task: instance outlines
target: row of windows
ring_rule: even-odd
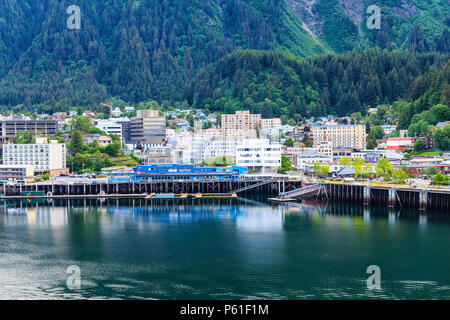
[[[271,152],[269,151],[278,152],[280,151],[280,148],[237,148],[237,151],[243,152],[256,151],[254,152],[266,151]]]
[[[279,164],[282,162],[278,160],[268,160],[264,161],[260,160],[240,160],[239,159],[238,164]]]

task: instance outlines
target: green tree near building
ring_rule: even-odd
[[[392,173],[392,178],[396,180],[397,183],[405,183],[407,178],[408,178],[408,175],[404,170],[400,169],[394,169]]]
[[[344,166],[344,167],[347,166],[351,166],[352,162],[350,158],[346,157],[342,157],[339,161],[339,165]]]
[[[446,151],[450,150],[450,125],[449,125],[445,127],[446,128],[436,130],[433,134],[433,139],[436,144],[442,149]]]
[[[282,155],[281,162],[281,167],[280,171],[281,173],[285,173],[292,170],[292,165],[290,160],[289,157],[283,156]]]
[[[71,170],[72,172],[76,172],[81,173],[86,169],[92,166],[92,162],[89,156],[81,154],[82,153],[77,153],[72,157],[68,157],[67,162],[68,166]]]
[[[380,158],[380,159],[375,167],[375,171],[377,176],[379,176],[390,177],[392,170],[392,166],[390,162],[385,158]]]
[[[424,143],[423,139],[419,138],[414,144],[413,147],[413,151],[417,153],[423,151],[425,147],[425,141]]]
[[[324,164],[320,164],[319,162],[315,162],[314,165],[314,174],[317,176],[328,176],[329,172],[329,166]]]
[[[101,152],[98,150],[97,150],[94,155],[94,163],[93,168],[95,172],[100,172],[102,169],[104,165],[104,160],[103,160]]]
[[[450,183],[450,179],[449,175],[445,175],[445,176],[440,173],[438,173],[434,176],[433,180],[433,184],[440,185],[449,185]]]
[[[284,141],[283,145],[287,147],[293,147],[294,145],[294,141],[293,139],[289,137],[289,138]]]
[[[305,147],[313,147],[314,141],[313,143],[313,139],[311,139],[308,133],[304,133],[303,139],[302,142],[304,143]]]
[[[73,130],[70,135],[70,142],[68,148],[70,153],[74,155],[78,153],[82,153],[84,150],[84,146],[83,137],[84,135],[82,131],[77,130]]]
[[[423,174],[429,178],[434,177],[438,172],[437,168],[435,167],[428,167],[423,170]]]
[[[373,150],[371,149],[375,149],[377,146],[376,140],[379,139],[383,139],[385,133],[382,127],[380,126],[374,126],[370,131],[368,138],[367,148]]]
[[[430,133],[431,127],[428,122],[424,120],[420,120],[416,122],[415,121],[415,117],[421,115],[415,115],[413,118],[413,124],[411,124],[408,128],[408,135],[412,137],[419,136],[428,136]]]
[[[21,131],[23,132],[19,132],[15,137],[11,139],[11,142],[14,144],[30,144],[34,142],[35,140],[33,134],[28,131]]]
[[[236,164],[235,163],[235,161],[233,157],[219,156],[211,158],[206,158],[203,164],[209,166],[220,167],[224,167],[232,165]]]
[[[352,163],[352,167],[354,168],[355,174],[355,179],[358,179],[359,177],[363,177],[364,173],[364,159],[360,158],[355,158]]]
[[[121,147],[121,142],[116,140],[116,141],[111,142],[110,144],[105,147],[105,153],[109,155],[110,156],[117,156],[121,154],[121,150],[122,146]]]
[[[364,166],[364,171],[363,175],[366,179],[367,178],[373,175],[373,168],[371,164],[370,163],[366,163]]]
[[[89,117],[85,116],[75,116],[70,123],[70,130],[73,131],[80,131],[84,133],[91,133],[91,131],[94,127],[92,121]]]

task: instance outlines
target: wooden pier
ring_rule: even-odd
[[[380,186],[368,184],[348,184],[326,183],[326,195],[321,195],[322,199],[326,196],[331,200],[360,203],[367,205],[380,205],[393,208],[398,207],[403,207],[414,208],[422,210],[433,209],[444,210],[448,211],[450,208],[450,189],[416,189],[403,186],[388,186],[384,185]]]
[[[258,194],[285,195],[283,201],[291,201],[298,196],[303,196],[308,186],[304,184],[299,180],[288,180],[273,179],[269,180],[210,181],[166,181],[134,183],[103,183],[51,184],[11,185],[0,185],[0,199],[86,199],[109,198],[164,198],[160,195],[174,194],[173,199],[204,198],[226,198],[230,199],[247,194]],[[422,210],[435,209],[448,211],[450,207],[450,189],[416,189],[405,186],[349,183],[337,183],[329,182],[320,184],[321,186],[319,195],[313,194],[308,194],[304,196],[317,197],[327,200],[351,202],[369,205],[380,205],[393,208],[398,207],[416,208]],[[34,193],[42,193],[42,196],[33,196]],[[30,196],[24,196],[24,193],[30,193]],[[292,194],[292,199],[288,197]]]
[[[168,181],[113,183],[90,183],[56,184],[4,185],[0,185],[0,190],[1,198],[24,198],[23,193],[30,193],[41,192],[46,196],[39,198],[71,197],[145,197],[152,194],[202,194],[206,195],[211,194],[223,194],[268,193],[277,194],[297,189],[301,187],[301,181],[297,180],[250,180],[228,181]]]

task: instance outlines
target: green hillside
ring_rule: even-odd
[[[79,106],[96,109],[100,102],[119,99],[131,104],[154,99],[164,105],[178,105],[185,99],[184,89],[200,72],[236,50],[250,49],[278,52],[292,59],[311,57],[334,52],[360,51],[376,46],[390,50],[397,49],[415,52],[450,52],[449,1],[393,0],[385,1],[329,0],[152,0],[10,0],[0,2],[0,111],[36,111],[53,112]],[[365,23],[368,15],[364,12],[369,3],[381,5],[382,11],[382,30],[367,30]],[[296,93],[294,97],[300,99],[301,111],[306,108],[309,113],[329,110],[340,113],[338,102],[332,101],[333,107],[312,107],[311,102],[318,104],[318,100],[305,93]],[[80,6],[82,14],[82,30],[67,30],[67,7],[75,3]],[[373,94],[367,101],[358,94],[360,100],[349,94],[353,103],[373,105]],[[304,90],[309,87],[307,79],[300,79]],[[258,85],[269,87],[270,83],[258,79]],[[343,96],[347,96],[350,88],[343,87]],[[293,97],[282,99],[292,105]],[[311,82],[311,90],[321,93]],[[339,95],[339,91],[329,93],[331,97]],[[382,95],[376,99],[386,100],[386,96]],[[421,72],[412,72],[408,78]],[[367,80],[362,85],[375,82]],[[269,70],[260,71],[270,75]],[[251,98],[260,104],[259,99]],[[387,93],[388,100],[393,98]],[[242,88],[249,91],[253,88]]]
[[[433,70],[441,68],[449,59],[449,55],[429,54],[412,54],[400,51],[393,52],[372,49],[358,53],[354,52],[340,55],[328,55],[302,60],[273,52],[257,51],[238,51],[221,60],[213,66],[201,71],[186,89],[185,96],[191,105],[199,107],[203,106],[213,111],[233,112],[237,110],[246,109],[262,113],[265,117],[280,116],[291,117],[317,116],[332,114],[343,116],[385,103],[390,103],[402,99],[415,101],[427,91],[423,89],[431,85],[426,75]],[[421,111],[440,102],[440,93],[417,110]],[[444,86],[449,83],[449,79],[441,77],[440,88],[434,87],[433,91],[442,90]],[[409,90],[414,83],[413,90]]]

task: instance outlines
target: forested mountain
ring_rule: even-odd
[[[212,66],[201,71],[186,89],[185,95],[191,105],[205,107],[213,111],[235,112],[235,110],[246,109],[262,113],[263,117],[284,116],[298,118],[305,116],[319,116],[327,114],[346,115],[385,103],[391,103],[399,99],[410,99],[414,101],[426,93],[428,89],[434,91],[437,85],[443,86],[449,82],[448,78],[441,78],[439,83],[432,79],[437,69],[441,69],[449,59],[448,55],[434,54],[412,54],[400,51],[390,52],[378,49],[372,49],[357,53],[353,52],[339,55],[332,54],[324,55],[316,58],[298,59],[274,52],[245,50],[233,53]],[[425,102],[423,107],[418,108],[418,113],[430,106],[440,102],[440,93],[433,95],[433,100]]]
[[[449,52],[450,44],[449,19],[450,6],[448,1],[402,0],[376,1],[344,0],[96,0],[8,0],[0,2],[0,104],[2,112],[36,110],[51,112],[63,110],[76,106],[95,108],[101,102],[113,98],[132,103],[148,100],[155,100],[165,105],[173,105],[186,100],[201,104],[210,95],[207,90],[195,94],[187,89],[197,86],[206,73],[215,68],[225,68],[212,65],[236,50],[251,49],[283,53],[282,59],[300,63],[297,58],[316,56],[328,53],[361,50],[376,46],[390,50],[401,49],[416,52],[440,51]],[[294,94],[295,99],[282,99],[290,105],[300,103],[298,112],[318,113],[329,110],[340,113],[339,101],[349,99],[352,104],[360,103],[370,105],[376,100],[390,100],[397,92],[375,95],[349,94],[354,88],[342,85],[343,98],[330,91],[330,105],[327,105],[325,86],[316,88],[314,82],[301,77],[301,93]],[[368,16],[366,9],[369,4],[378,4],[382,11],[382,30],[368,30],[365,23]],[[69,30],[66,25],[68,7],[74,3],[81,8],[81,30]],[[428,68],[425,64],[413,70],[407,69],[407,84]],[[223,97],[240,99],[241,94],[230,96],[223,87]],[[333,57],[325,55],[314,62],[326,61]],[[408,88],[399,88],[398,93],[402,96]],[[432,59],[432,64],[440,59],[435,56],[421,60]],[[258,80],[258,85],[270,86],[263,80]],[[217,65],[236,60],[227,58]],[[358,84],[364,86],[370,80],[365,79]],[[262,101],[253,97],[256,104]],[[194,77],[194,85],[188,85]],[[304,90],[314,91],[309,95]],[[281,74],[285,70],[274,70]],[[229,70],[236,69],[230,64]]]

